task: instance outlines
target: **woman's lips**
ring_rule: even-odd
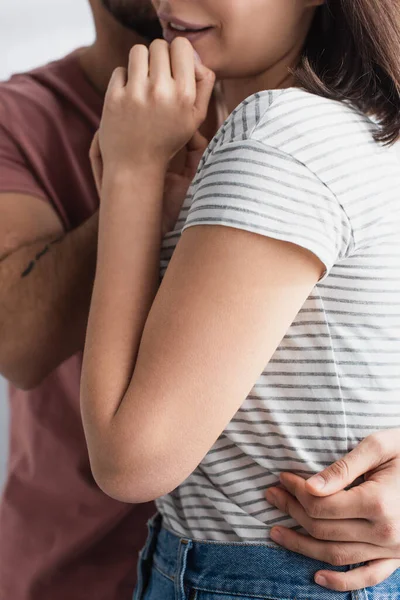
[[[163,28],[163,32],[164,38],[168,43],[172,43],[173,40],[178,37],[184,37],[190,41],[190,42],[194,42],[205,36],[211,32],[213,28],[209,27],[201,30],[189,30],[181,31],[173,29],[170,25]]]
[[[199,24],[190,23],[166,14],[158,14],[159,18],[162,24],[164,37],[169,44],[177,37],[184,37],[193,42],[206,35],[213,29],[213,27]]]

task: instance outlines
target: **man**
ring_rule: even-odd
[[[94,45],[28,74],[14,77],[0,86],[0,371],[11,383],[11,440],[9,473],[0,510],[0,600],[126,600],[131,599],[135,583],[137,553],[145,541],[147,520],[154,512],[153,504],[129,506],[111,500],[98,489],[92,478],[80,419],[79,390],[81,359],[96,257],[98,198],[90,168],[89,149],[100,119],[105,89],[114,67],[126,64],[130,48],[136,43],[148,43],[162,33],[149,0],[91,0],[97,34]]]

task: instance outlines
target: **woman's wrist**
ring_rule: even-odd
[[[107,167],[104,172],[100,206],[99,243],[100,254],[104,245],[119,246],[123,239],[128,246],[134,238],[136,242],[147,240],[151,238],[156,239],[161,243],[164,229],[163,216],[163,198],[165,175],[164,168],[157,164],[144,168],[125,169],[119,166],[114,169]]]
[[[168,163],[164,163],[160,161],[155,161],[151,163],[130,165],[128,166],[115,164],[109,165],[105,165],[103,175],[103,179],[102,196],[106,196],[115,190],[122,190],[125,188],[131,188],[144,183],[146,188],[152,189],[155,186],[164,185],[165,176],[167,171]]]

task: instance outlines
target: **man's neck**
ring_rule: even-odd
[[[126,67],[128,63],[129,53],[130,49],[136,44],[149,44],[148,40],[138,35],[133,32],[129,32],[129,35],[111,36],[102,35],[97,38],[93,45],[83,50],[79,58],[81,66],[86,76],[95,88],[100,94],[104,95],[107,89],[110,78],[114,70],[118,67]]]

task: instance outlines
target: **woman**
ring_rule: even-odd
[[[103,170],[96,169],[101,198],[98,264],[84,359],[82,413],[94,477],[105,492],[128,503],[157,499],[159,513],[150,524],[150,535],[141,557],[135,599],[182,598],[217,600],[221,598],[340,598],[344,595],[319,588],[311,574],[325,565],[279,548],[273,541],[273,525],[297,526],[264,498],[263,489],[275,486],[283,469],[308,477],[336,459],[374,431],[399,426],[398,399],[400,257],[397,250],[400,227],[398,162],[392,145],[400,132],[399,10],[393,0],[279,0],[154,0],[170,48],[162,41],[132,50],[128,72],[116,71],[109,86],[99,138]],[[201,139],[198,130],[205,116],[214,81],[213,71],[223,83],[223,94],[232,113],[206,150],[182,208],[163,212],[163,189],[168,162],[189,142],[197,150]],[[368,598],[392,597],[400,585],[398,573],[368,592]],[[189,40],[202,61],[196,63]],[[163,282],[159,288],[160,257]]]

